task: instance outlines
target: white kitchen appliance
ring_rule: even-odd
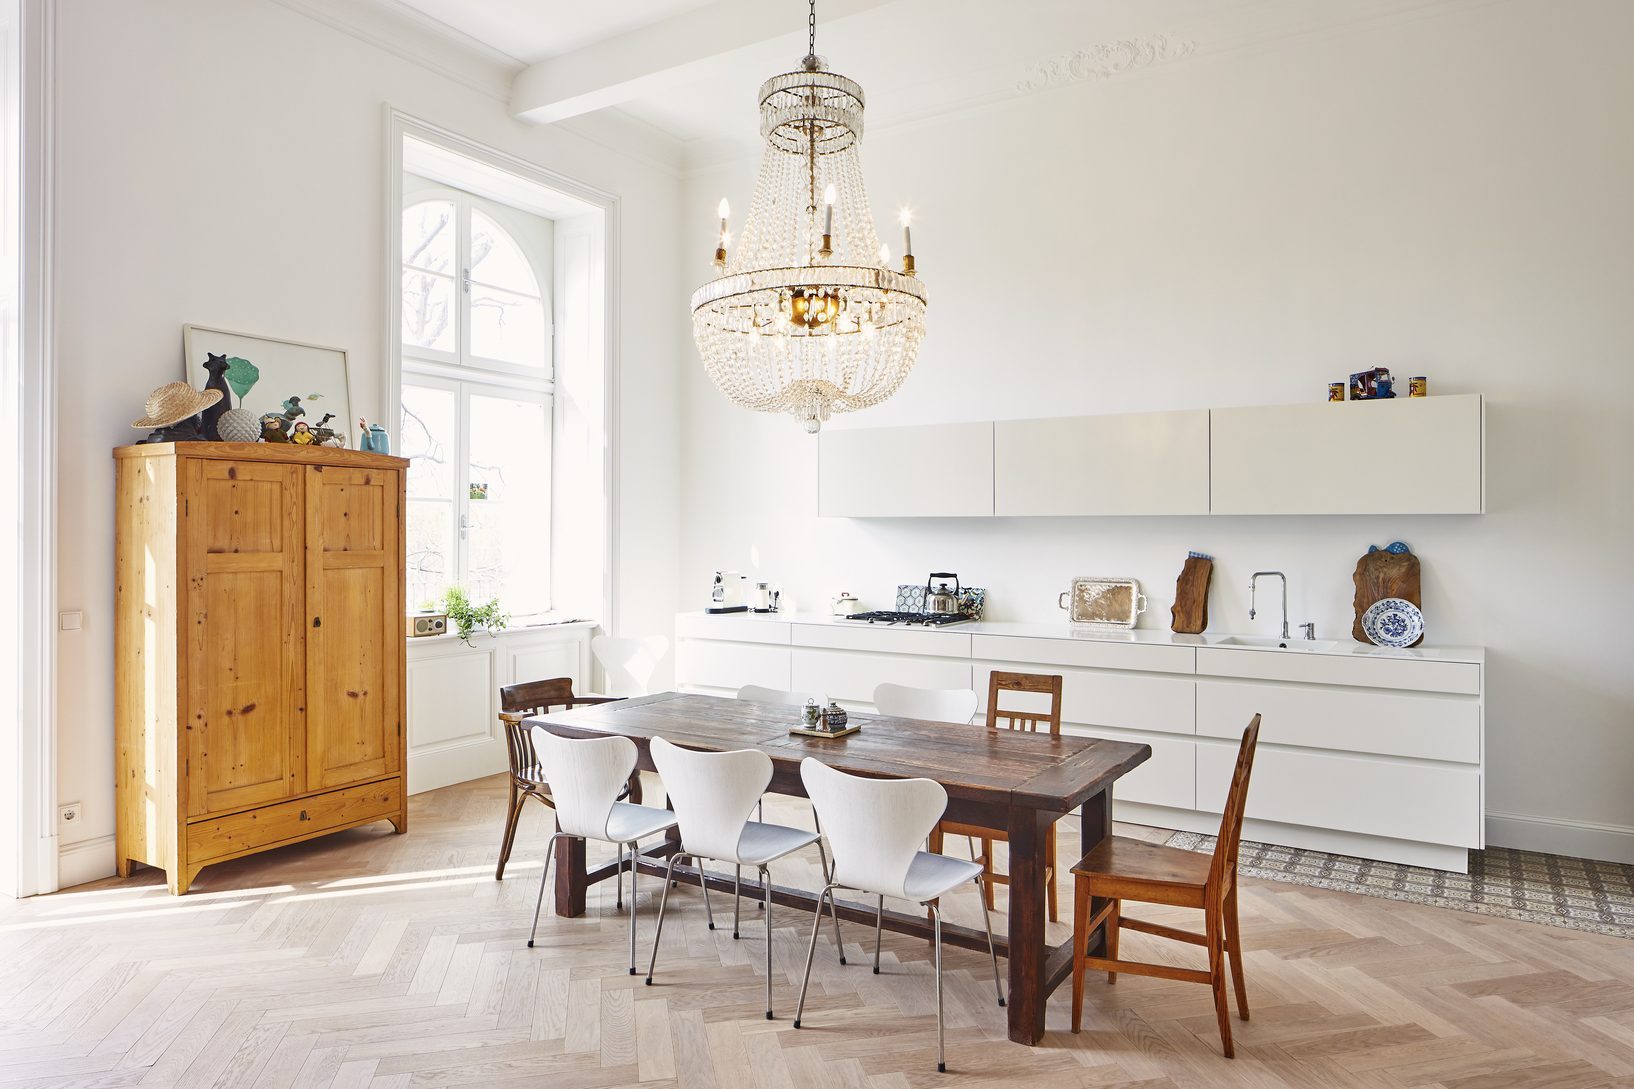
[[[744,574],[733,571],[715,571],[710,596],[711,604],[705,611],[712,614],[744,612],[748,611],[746,588],[747,580]]]

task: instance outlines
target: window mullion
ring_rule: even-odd
[[[456,384],[456,414],[457,426],[455,489],[454,499],[458,584],[470,591],[471,583],[469,561],[470,555],[468,526],[471,512],[469,492],[470,478],[470,390],[466,382]]]

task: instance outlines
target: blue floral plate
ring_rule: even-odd
[[[1424,621],[1420,609],[1402,598],[1386,598],[1375,603],[1367,609],[1362,618],[1362,629],[1369,641],[1376,645],[1395,648],[1405,648],[1415,643],[1424,634]]]

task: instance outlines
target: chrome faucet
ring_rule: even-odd
[[[1257,580],[1261,577],[1276,576],[1282,581],[1282,617],[1281,638],[1285,640],[1290,638],[1288,621],[1287,598],[1287,579],[1284,573],[1277,571],[1262,571],[1254,573],[1251,577],[1250,587],[1251,593],[1251,604],[1249,616],[1251,620],[1256,617],[1255,598],[1257,586]]]
[[[1301,625],[1302,633],[1302,638],[1306,640],[1315,640],[1314,622],[1308,622]]]

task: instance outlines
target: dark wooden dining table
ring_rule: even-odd
[[[788,733],[797,711],[787,706],[693,694],[668,692],[531,717],[528,721],[565,737],[625,736],[637,745],[641,770],[655,771],[647,747],[659,735],[678,745],[707,752],[757,748],[773,759],[772,793],[804,797],[798,764],[808,756],[847,772],[885,778],[929,777],[948,790],[947,820],[1008,832],[1009,841],[1008,933],[996,938],[999,955],[1008,959],[1008,1038],[1031,1045],[1043,1038],[1048,996],[1071,974],[1071,941],[1051,947],[1046,934],[1045,836],[1055,821],[1080,808],[1082,850],[1087,851],[1110,833],[1114,780],[1151,757],[1150,746],[1075,736],[1050,736],[865,714],[850,716],[863,730],[842,738],[809,738]],[[582,915],[588,886],[616,875],[618,862],[588,870],[583,840],[558,839],[554,899],[558,916]],[[747,896],[770,895],[774,902],[815,911],[817,892],[776,886],[766,890],[745,881]],[[986,933],[976,928],[943,924],[944,942],[986,953]],[[673,836],[644,850],[636,863],[644,873],[660,874],[677,844]],[[885,913],[887,928],[929,938],[931,930],[924,913]],[[728,876],[677,866],[676,880],[731,889]],[[845,919],[872,924],[875,908],[840,900],[836,910]],[[1098,952],[1104,936],[1098,931],[1089,937],[1090,953]],[[1060,859],[1063,875],[1074,860]]]

